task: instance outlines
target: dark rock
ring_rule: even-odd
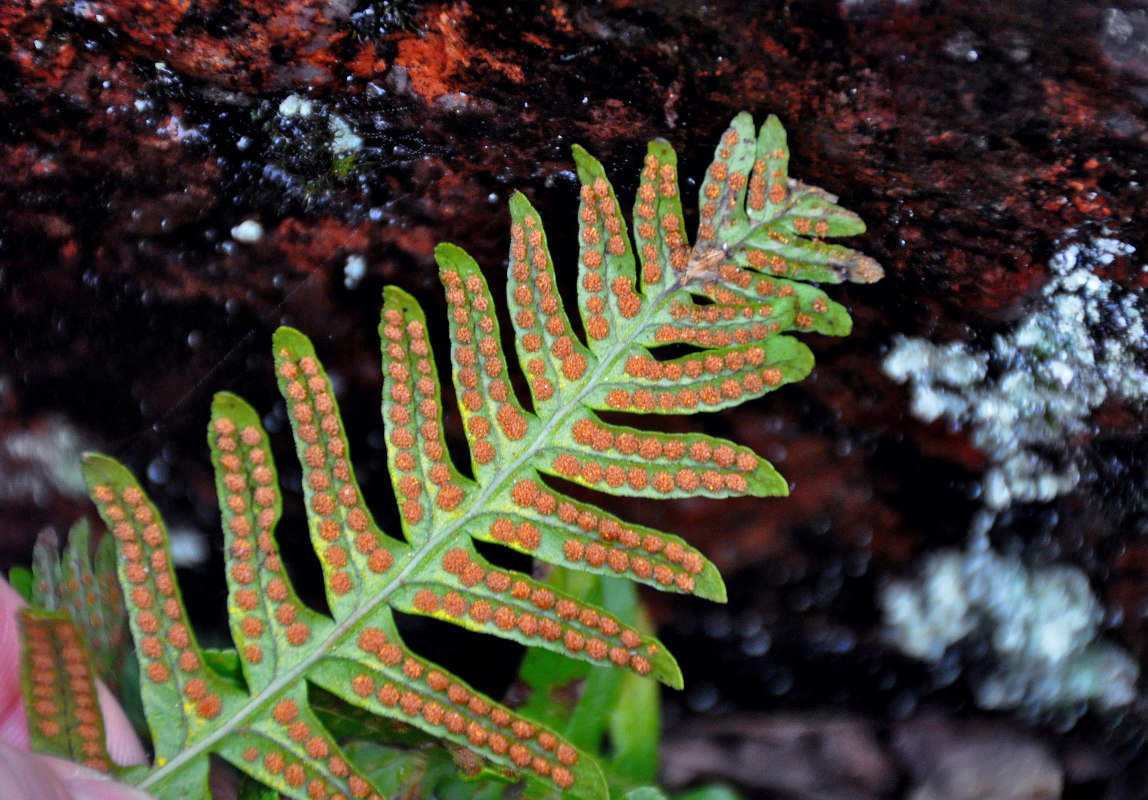
[[[913,786],[906,796],[912,800],[976,800],[983,797],[998,800],[1058,800],[1062,795],[1064,780],[1063,770],[1045,744],[1006,726],[985,721],[962,724],[947,720],[922,718],[899,726],[893,740],[894,745],[913,778]]]
[[[727,780],[749,788],[807,800],[859,800],[884,795],[895,787],[899,776],[894,762],[880,745],[871,724],[859,718],[843,716],[817,718],[775,715],[769,717],[713,720],[690,730],[688,738],[671,737],[664,743],[662,779],[671,788],[699,780]]]

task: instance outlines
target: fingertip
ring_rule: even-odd
[[[110,756],[115,763],[121,766],[131,766],[146,763],[146,754],[137,736],[122,707],[102,681],[97,684],[100,707],[104,720],[106,747]]]
[[[151,795],[138,789],[116,781],[108,774],[96,771],[71,762],[43,755],[29,755],[44,766],[43,772],[52,774],[64,787],[70,800],[154,800]]]
[[[18,747],[26,747],[28,739],[19,684],[19,662],[21,650],[21,636],[16,613],[24,604],[23,598],[5,581],[0,578],[0,741]]]
[[[65,781],[66,788],[69,793],[71,800],[154,800],[151,795],[133,787],[98,778],[89,779],[83,778],[78,778]]]
[[[61,778],[49,767],[42,763],[40,759],[32,754],[6,744],[0,744],[0,795],[7,800],[69,800],[68,793]]]
[[[18,691],[15,696],[4,710],[0,712],[0,743],[6,744],[19,749],[27,750],[29,746],[29,736],[25,708]]]

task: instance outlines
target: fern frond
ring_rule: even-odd
[[[67,612],[86,642],[98,677],[115,691],[121,689],[122,663],[131,645],[127,640],[127,624],[122,593],[115,577],[116,554],[113,541],[108,537],[101,538],[94,554],[91,549],[90,526],[86,520],[81,520],[70,528],[66,547],[61,551],[57,536],[50,528],[41,532],[33,549],[32,579],[30,605],[38,610]]]
[[[188,624],[159,513],[127,470],[106,456],[87,455],[84,467],[94,498],[118,543],[118,567],[141,665],[144,708],[155,739],[156,762],[138,784],[163,797],[207,798],[207,756],[214,753],[264,784],[294,798],[379,796],[307,703],[310,685],[379,716],[400,720],[511,770],[534,775],[580,798],[602,798],[607,788],[597,764],[553,731],[495,702],[405,646],[392,612],[426,615],[597,665],[610,665],[680,687],[678,664],[658,641],[588,601],[487,562],[473,542],[494,542],[553,564],[722,601],[726,592],[716,568],[682,538],[636,525],[565,493],[554,478],[610,494],[663,498],[785,495],[786,483],[750,449],[698,433],[656,433],[605,420],[602,413],[678,414],[726,408],[806,376],[813,356],[790,332],[847,333],[848,314],[807,281],[874,280],[881,274],[873,260],[813,237],[861,232],[862,223],[823,192],[788,180],[784,131],[772,116],[758,136],[744,113],[725,134],[702,187],[699,233],[693,247],[685,239],[674,153],[666,142],[651,143],[634,208],[634,242],[601,165],[579,147],[574,154],[582,184],[577,305],[585,342],[565,312],[541,220],[522,194],[511,198],[510,305],[516,361],[529,389],[529,408],[514,393],[491,294],[479,266],[457,246],[439,245],[436,255],[449,307],[452,377],[471,458],[470,478],[451,461],[443,430],[443,398],[424,314],[412,297],[396,288],[386,289],[380,329],[389,466],[402,523],[402,539],[381,532],[361,496],[332,387],[307,337],[287,327],[274,334],[274,357],[300,460],[311,542],[320,560],[330,617],[301,603],[280,559],[274,535],[282,505],[266,433],[254,409],[230,393],[216,396],[209,433],[225,534],[229,621],[243,680],[213,671]]]
[[[20,685],[25,704],[30,743],[33,750],[80,763],[90,768],[107,771],[113,766],[105,745],[104,724],[98,701],[96,677],[87,646],[80,628],[66,611],[25,608],[20,611],[19,618],[25,644],[20,667]]]

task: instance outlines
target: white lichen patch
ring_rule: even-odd
[[[357,153],[362,146],[363,142],[362,138],[355,133],[349,122],[339,115],[331,114],[328,118],[328,125],[332,137],[331,144],[332,153],[338,158],[348,157]]]
[[[170,555],[173,566],[181,568],[200,568],[206,563],[211,551],[208,539],[199,529],[190,526],[175,524],[169,527],[169,537]]]
[[[356,155],[362,147],[364,141],[355,131],[350,122],[321,104],[296,94],[290,94],[282,100],[277,109],[279,116],[285,120],[302,122],[314,117],[317,125],[325,125],[327,144],[334,159],[339,159]],[[301,134],[306,132],[300,129]]]
[[[1036,712],[1070,708],[1086,702],[1104,710],[1125,706],[1134,699],[1138,670],[1137,662],[1120,648],[1099,638],[1103,612],[1084,574],[1076,568],[1060,565],[1029,570],[1015,557],[1001,556],[990,549],[973,546],[968,551],[946,550],[928,556],[917,580],[894,582],[882,593],[881,602],[891,641],[907,655],[926,661],[939,663],[947,650],[972,635],[988,643],[995,666],[974,685],[976,703],[985,709],[1020,708]]]
[[[963,655],[957,644],[972,640],[988,645],[990,670],[973,676],[976,703],[983,708],[1022,708],[1032,711],[1079,709],[1084,703],[1106,710],[1129,704],[1135,698],[1138,664],[1128,653],[1099,637],[1103,612],[1083,571],[1064,565],[1028,569],[1018,558],[998,554],[989,547],[987,533],[1000,511],[1017,502],[1046,502],[1077,487],[1083,442],[1091,435],[1091,414],[1110,397],[1138,409],[1148,400],[1148,339],[1143,298],[1095,274],[1094,269],[1135,251],[1131,246],[1112,239],[1100,238],[1066,247],[1049,260],[1050,277],[1035,308],[1012,329],[995,337],[991,349],[980,351],[962,342],[939,344],[899,336],[882,367],[891,380],[910,385],[910,413],[925,422],[942,420],[966,432],[971,444],[987,456],[988,464],[979,486],[984,509],[974,517],[967,551],[945,550],[927,556],[917,579],[889,584],[880,599],[891,642],[904,653],[951,671],[952,657]]]
[[[291,94],[284,98],[280,103],[278,107],[278,112],[281,116],[286,117],[300,116],[305,118],[310,116],[313,110],[311,101],[296,94]]]
[[[258,221],[249,219],[244,221],[230,229],[231,236],[235,241],[247,244],[253,244],[259,241],[263,235],[263,230],[262,226]]]
[[[85,498],[87,491],[80,465],[80,455],[87,445],[80,431],[61,418],[46,417],[35,426],[25,429],[15,429],[0,438],[0,501],[14,505],[29,503],[39,507],[47,507],[57,495],[78,498]],[[8,384],[8,380],[4,379],[0,381],[0,397]]]
[[[366,274],[367,267],[365,257],[360,254],[351,254],[347,256],[344,268],[344,286],[350,290],[354,290],[359,284]]]
[[[971,443],[988,456],[989,464],[981,482],[982,498],[993,514],[1016,502],[1046,502],[1073,489],[1079,482],[1077,441],[1088,435],[1090,414],[1111,395],[1138,408],[1148,399],[1148,371],[1145,366],[1148,343],[1142,299],[1092,271],[1135,249],[1114,239],[1101,238],[1064,248],[1049,261],[1051,278],[1042,290],[1041,304],[1012,330],[995,337],[991,351],[979,353],[963,343],[936,344],[920,339],[898,338],[882,366],[890,379],[911,385],[910,413],[927,422],[943,418],[954,426],[966,428]]]

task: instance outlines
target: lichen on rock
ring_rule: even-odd
[[[1071,565],[1032,567],[990,548],[987,535],[1002,511],[1017,503],[1048,502],[1078,487],[1085,443],[1093,433],[1092,414],[1110,397],[1138,410],[1148,401],[1147,338],[1143,298],[1094,272],[1136,249],[1112,238],[1095,238],[1063,247],[1049,262],[1050,275],[1035,308],[1014,327],[994,337],[991,349],[981,351],[963,342],[937,343],[899,336],[882,365],[891,379],[910,385],[910,413],[928,423],[944,418],[952,427],[965,429],[970,443],[988,458],[978,491],[983,510],[973,517],[967,549],[934,552],[925,559],[918,579],[892,582],[879,598],[892,644],[909,656],[940,665],[960,641],[982,639],[988,646],[992,665],[987,673],[973,678],[976,703],[984,708],[1020,708],[1041,712],[1091,705],[1106,710],[1132,703],[1139,671],[1136,660],[1119,647],[1098,638],[1104,614],[1084,572]]]
[[[978,351],[963,342],[935,344],[923,339],[898,338],[882,365],[887,376],[911,387],[910,413],[928,423],[943,417],[953,426],[966,428],[971,444],[987,456],[989,463],[981,482],[983,503],[992,514],[1018,502],[1046,502],[1075,488],[1079,480],[1077,437],[1088,435],[1091,414],[1110,396],[1138,408],[1148,400],[1148,372],[1145,367],[1148,342],[1142,298],[1097,275],[1093,270],[1135,250],[1129,245],[1110,238],[1096,238],[1061,249],[1049,262],[1051,278],[1043,288],[1039,305],[1015,327],[995,337],[990,351]]]
[[[988,673],[975,680],[974,691],[976,703],[986,709],[1019,708],[1037,712],[1069,709],[1084,702],[1106,710],[1128,705],[1134,699],[1139,671],[1136,661],[1121,648],[1098,637],[1104,613],[1083,572],[1067,565],[1028,568],[1017,557],[1001,555],[990,549],[973,546],[963,551],[947,549],[928,556],[917,579],[892,583],[882,594],[881,602],[892,642],[907,655],[934,663],[940,662],[948,649],[968,637],[981,637],[988,644],[995,663]]]

